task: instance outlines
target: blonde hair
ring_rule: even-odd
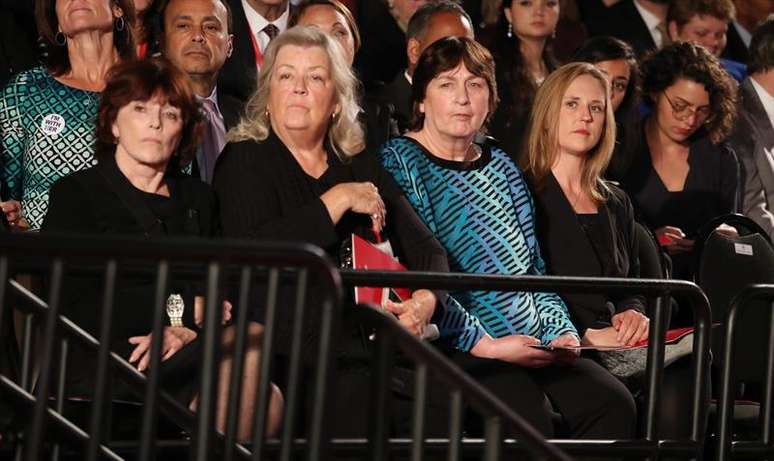
[[[358,120],[360,108],[357,102],[357,80],[347,63],[340,45],[326,34],[312,27],[296,26],[285,31],[275,38],[267,48],[264,57],[264,62],[259,75],[257,89],[247,102],[244,115],[238,124],[227,134],[227,141],[234,142],[248,140],[261,141],[266,139],[271,129],[270,117],[267,109],[270,92],[270,82],[273,76],[277,55],[284,46],[289,45],[304,47],[318,47],[326,51],[331,67],[331,74],[335,89],[335,99],[340,108],[339,112],[332,118],[327,131],[328,143],[339,158],[343,161],[363,150],[365,146],[363,129]]]
[[[601,177],[612,156],[616,140],[615,120],[609,93],[609,86],[605,77],[594,65],[587,63],[570,63],[559,68],[549,75],[538,90],[529,120],[527,144],[522,168],[533,176],[535,185],[538,190],[543,187],[545,177],[549,174],[559,155],[559,147],[557,131],[562,101],[568,88],[575,79],[583,75],[589,75],[598,80],[604,90],[606,105],[604,126],[599,142],[589,152],[584,163],[581,180],[581,186],[598,205],[606,200],[607,186]]]

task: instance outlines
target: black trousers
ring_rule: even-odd
[[[634,438],[636,431],[636,404],[629,390],[606,370],[594,361],[584,358],[578,358],[568,365],[553,365],[542,368],[526,368],[497,360],[483,359],[461,352],[453,352],[450,358],[527,421],[547,438],[614,439]],[[441,434],[448,434],[448,392],[440,392],[436,386],[434,394],[430,396],[431,409],[428,413],[431,431]],[[478,435],[475,412],[467,411],[466,430],[473,436]],[[518,437],[518,433],[506,429],[504,434]]]

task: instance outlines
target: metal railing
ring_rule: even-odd
[[[275,324],[278,312],[277,297],[281,276],[293,268],[295,303],[289,358],[287,388],[298,390],[302,364],[300,336],[310,284],[314,283],[320,298],[319,342],[315,345],[314,401],[308,428],[309,439],[301,446],[309,459],[321,459],[326,448],[325,412],[331,369],[331,342],[338,324],[342,292],[339,275],[320,249],[308,246],[193,240],[163,240],[150,242],[136,239],[4,234],[0,240],[0,309],[9,309],[13,306],[26,312],[22,357],[22,377],[19,384],[0,374],[0,394],[19,407],[26,422],[15,459],[37,460],[45,453],[56,459],[64,448],[80,453],[84,459],[121,459],[111,445],[106,428],[110,426],[110,371],[115,370],[143,400],[139,440],[129,443],[136,459],[154,459],[158,444],[156,424],[160,413],[191,433],[191,441],[182,445],[193,452],[192,459],[205,460],[217,455],[228,461],[235,457],[261,459],[265,446],[264,433],[270,396],[270,372],[275,351]],[[129,272],[142,270],[141,263],[151,265],[155,281],[150,288],[155,295],[152,332],[162,332],[167,287],[173,275],[174,264],[181,263],[188,268],[175,276],[204,279],[206,304],[203,326],[199,334],[202,342],[201,369],[197,411],[195,415],[160,388],[161,334],[152,334],[149,369],[145,375],[109,348],[118,274],[123,262]],[[257,282],[268,286],[254,432],[251,446],[236,443],[236,427],[247,337],[249,291]],[[69,345],[75,345],[96,352],[96,376],[88,432],[62,416]],[[98,339],[61,315],[61,294],[69,269],[82,275],[97,270],[102,278],[102,313]],[[222,287],[235,280],[239,290],[236,298],[235,345],[225,435],[216,433],[214,421],[220,346],[222,311],[217,300]],[[49,290],[46,302],[9,278],[18,267],[43,269],[48,266],[47,278]],[[285,429],[280,443],[270,443],[281,459],[288,459],[297,447],[292,433],[299,392],[286,393]],[[33,316],[39,316],[43,323],[37,352],[32,345]],[[37,360],[39,375],[35,386],[32,379],[33,358]],[[58,361],[59,376],[53,376],[54,359]],[[51,389],[52,378],[56,379],[55,389]],[[205,267],[203,276],[196,268]],[[49,395],[55,398],[52,409]]]
[[[719,404],[718,439],[718,459],[723,460],[739,457],[762,459],[766,456],[770,459],[774,459],[774,434],[772,406],[772,399],[774,395],[774,315],[772,315],[768,330],[767,346],[765,350],[766,368],[763,383],[763,399],[760,414],[760,435],[758,441],[732,441],[734,409],[735,364],[733,359],[738,345],[737,336],[741,333],[738,328],[742,314],[752,305],[752,301],[759,300],[768,301],[769,310],[774,310],[774,285],[758,284],[747,287],[733,299],[726,317],[725,338],[723,353],[723,365],[721,381],[721,392]]]
[[[706,393],[708,381],[711,315],[706,295],[694,284],[687,281],[636,279],[569,277],[507,276],[412,272],[342,271],[342,279],[347,286],[400,287],[413,289],[474,290],[505,291],[603,293],[634,293],[646,296],[653,312],[648,342],[657,346],[648,348],[647,365],[647,397],[644,440],[552,440],[553,444],[570,454],[610,457],[633,456],[657,457],[665,455],[688,456],[700,459],[704,456],[704,441],[707,410]],[[693,378],[691,436],[689,440],[661,440],[658,429],[660,393],[663,379],[664,343],[667,321],[668,295],[681,294],[687,298],[693,309],[695,321],[691,370]],[[507,423],[519,428],[523,422],[501,406],[493,403],[490,394],[477,390],[464,397],[475,402],[479,410],[485,412],[487,440],[462,441],[460,426],[454,415],[459,415],[459,408],[452,408],[452,430],[448,440],[425,440],[422,436],[422,398],[414,401],[413,440],[389,439],[383,426],[372,430],[371,443],[379,443],[396,451],[410,452],[414,461],[422,458],[422,447],[451,444],[450,459],[458,459],[461,444],[463,452],[467,444],[483,447],[489,459],[495,459],[501,451],[521,451],[535,443],[534,434],[530,433],[521,441],[508,440],[492,445],[489,439],[496,435],[499,439],[502,424]],[[410,341],[388,317],[381,316],[377,323],[383,328],[389,328],[390,334],[378,334],[377,375],[385,373],[387,365],[392,359],[389,353],[391,342],[396,342],[402,352],[418,363],[415,386],[417,395],[425,395],[428,373],[439,373],[454,390],[471,391],[468,380],[458,380],[459,369],[454,369],[437,354],[432,354],[430,348],[417,341]],[[375,395],[387,400],[384,380],[376,380]],[[386,404],[381,404],[375,421],[381,420]],[[457,399],[452,399],[454,405],[459,405]],[[353,440],[348,445],[358,445]]]

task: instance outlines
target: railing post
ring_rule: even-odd
[[[371,390],[372,409],[370,423],[370,452],[372,461],[386,461],[390,459],[388,442],[389,434],[391,385],[390,387],[394,342],[385,329],[380,328],[375,331],[375,348],[373,360],[373,368]]]

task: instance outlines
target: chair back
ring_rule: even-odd
[[[748,218],[737,214],[716,218],[705,226],[696,242],[696,253],[697,259],[696,282],[705,292],[710,302],[713,320],[717,322],[724,322],[732,299],[748,285],[774,282],[774,250],[765,232],[754,222]],[[745,332],[738,337],[738,345],[734,360],[738,379],[747,382],[760,382],[765,368],[765,357],[758,352],[765,349],[767,330],[771,313],[762,302],[758,302],[758,306],[753,306],[745,311],[740,318],[739,331]],[[714,231],[723,222],[738,228],[739,236],[734,237]],[[716,363],[720,362],[723,337],[719,332],[713,339]]]

